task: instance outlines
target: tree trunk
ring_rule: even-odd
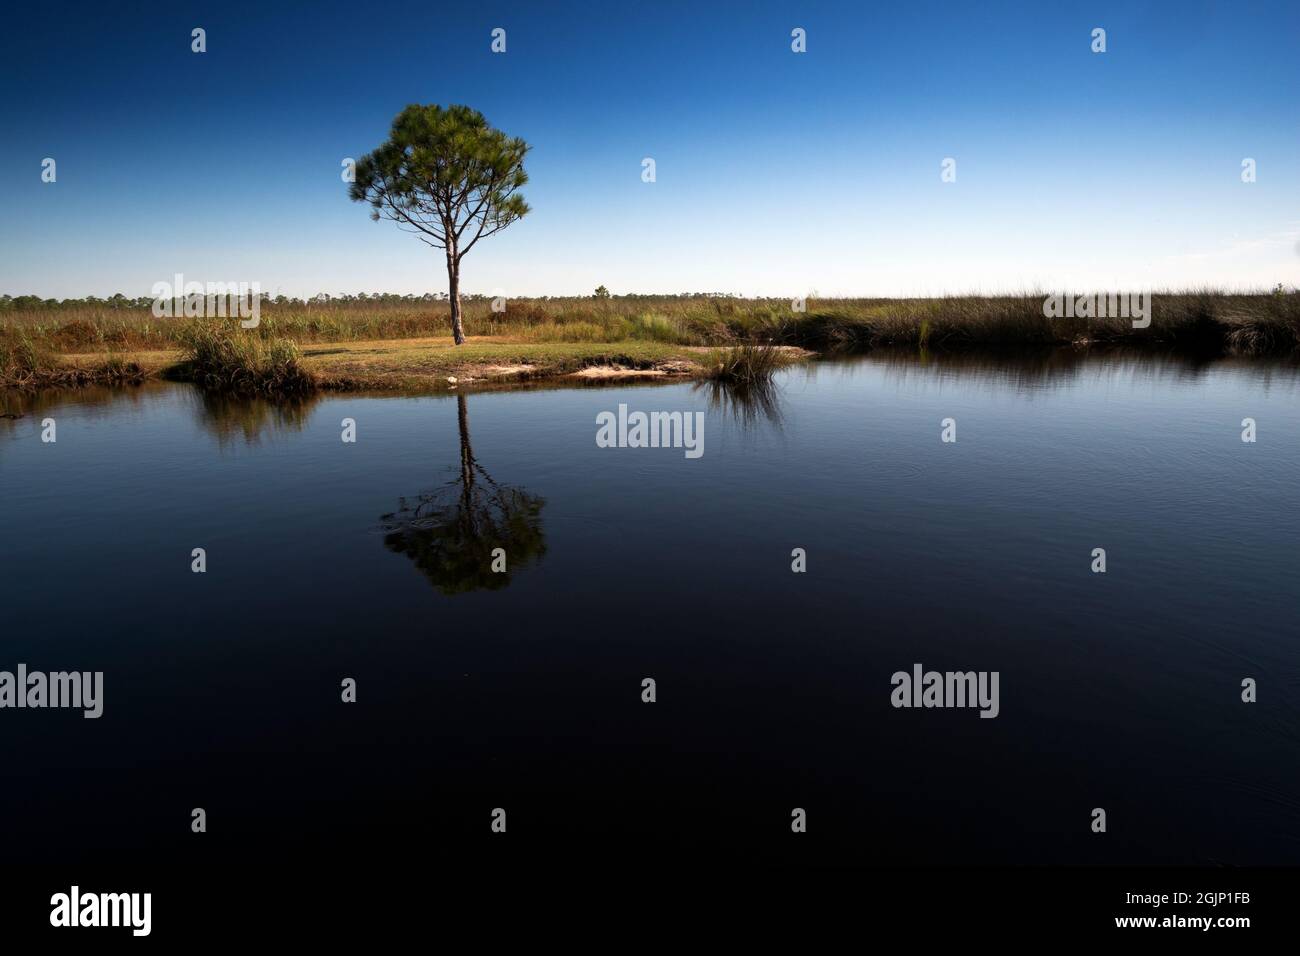
[[[447,258],[447,265],[449,280],[449,294],[452,330],[455,345],[463,345],[465,340],[459,292],[459,263],[458,258],[449,252]]]

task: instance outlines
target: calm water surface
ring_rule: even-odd
[[[1083,359],[1060,354],[1020,359],[868,357],[785,372],[773,408],[740,405],[687,384],[409,398],[338,396],[294,408],[206,399],[185,385],[3,400],[21,419],[0,421],[0,669],[103,670],[106,708],[98,721],[67,711],[0,710],[0,832],[9,850],[97,860],[124,849],[150,860],[204,853],[246,859],[311,855],[506,853],[488,830],[492,807],[507,808],[511,854],[544,862],[583,852],[845,862],[1300,863],[1300,650],[1296,625],[1300,379],[1289,367],[1144,358]],[[1000,715],[890,707],[891,675],[918,662],[927,669],[999,671]],[[704,457],[689,461],[679,449],[598,449],[595,416],[622,403],[634,410],[705,411]],[[485,571],[495,546],[507,547],[509,574]],[[190,834],[190,808],[207,809],[209,834]],[[791,808],[808,810],[807,836],[789,833]],[[1089,832],[1092,808],[1108,810],[1108,833]],[[1241,703],[1242,678],[1258,680],[1258,704]],[[940,419],[956,418],[958,442],[940,442]],[[40,442],[41,418],[57,419],[57,443]],[[1107,549],[1107,574],[1089,572],[1094,547]],[[807,549],[808,573],[790,572],[794,547]],[[357,704],[339,701],[343,678],[357,680]],[[190,573],[194,547],[207,549],[207,573]],[[341,419],[356,419],[357,443],[340,442]],[[641,703],[642,678],[657,680],[657,703]],[[1240,441],[1244,417],[1258,421],[1258,442]]]

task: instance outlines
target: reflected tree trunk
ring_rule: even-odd
[[[479,589],[495,589],[507,586],[514,571],[541,557],[545,552],[540,513],[545,501],[519,488],[498,484],[477,461],[471,443],[467,397],[456,395],[459,460],[455,479],[435,490],[399,500],[399,510],[382,517],[387,548],[408,555],[440,591],[450,594]],[[499,547],[506,552],[508,571],[498,573],[491,570],[492,552]]]

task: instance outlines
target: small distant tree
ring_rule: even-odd
[[[609,299],[611,294],[607,288],[602,284],[596,288],[593,298],[597,299]]]
[[[461,258],[482,238],[499,231],[526,215],[530,208],[518,191],[529,180],[522,164],[529,147],[522,139],[510,137],[489,125],[481,113],[466,106],[409,105],[394,119],[387,142],[358,160],[349,192],[351,200],[369,202],[373,220],[390,219],[432,247],[446,251],[452,331],[456,345],[465,343],[459,288]]]

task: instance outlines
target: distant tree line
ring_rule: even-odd
[[[139,310],[151,308],[155,299],[149,296],[128,297],[120,292],[108,297],[90,296],[60,299],[28,295],[0,295],[0,312],[96,308],[101,309]],[[306,298],[264,294],[262,300],[263,305],[287,307],[349,306],[359,304],[400,304],[445,303],[449,295],[444,292],[422,294],[362,293],[321,294]],[[594,298],[634,301],[657,300],[736,299],[741,297],[731,293],[624,294],[612,296],[602,285]],[[521,296],[516,298],[534,301],[561,301],[588,296]],[[462,294],[462,300],[473,302],[490,302],[494,296],[479,294]]]

